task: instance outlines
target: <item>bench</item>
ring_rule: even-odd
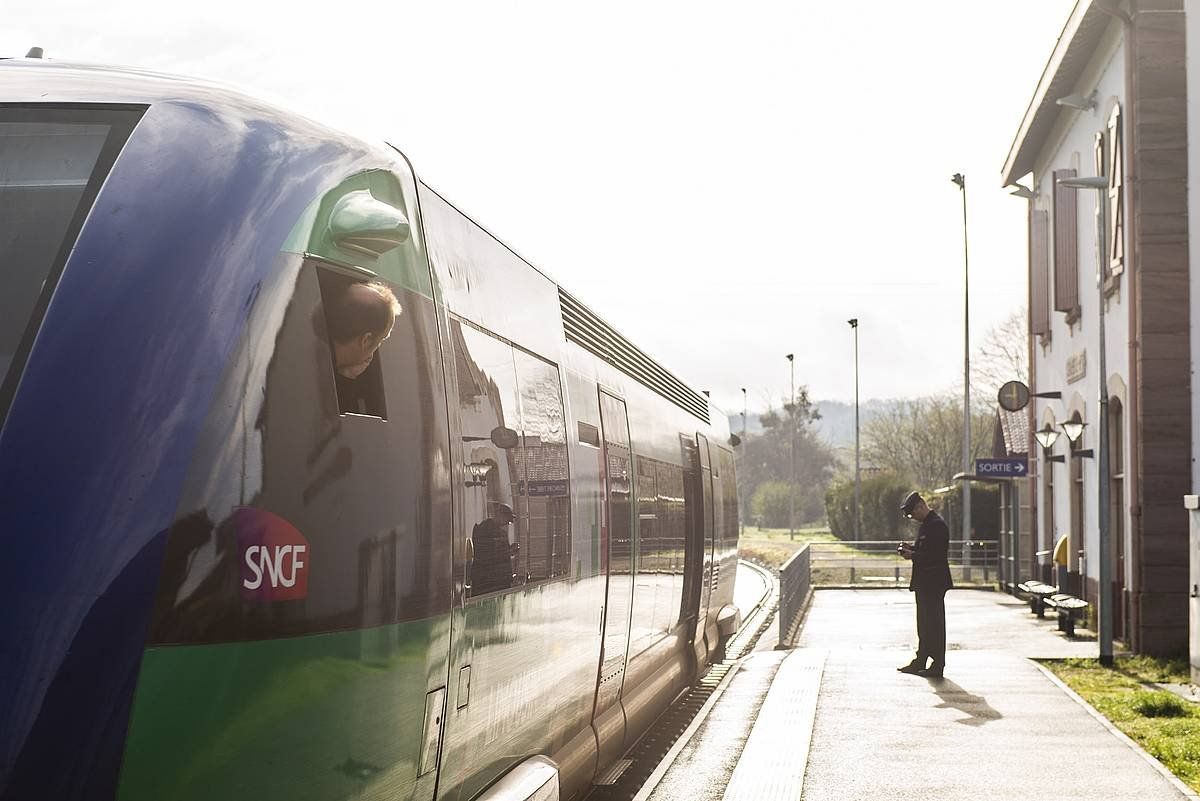
[[[1045,605],[1055,609],[1058,617],[1058,629],[1072,639],[1075,635],[1075,624],[1076,618],[1082,619],[1085,615],[1089,605],[1086,601],[1067,594],[1057,594],[1044,600]]]
[[[1040,618],[1044,617],[1044,611],[1047,599],[1059,593],[1058,588],[1033,580],[1018,584],[1018,589],[1029,596],[1030,610]]]

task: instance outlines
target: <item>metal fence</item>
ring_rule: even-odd
[[[908,587],[913,564],[896,553],[897,541],[864,541],[860,542],[816,542],[806,544],[780,568],[779,633],[781,644],[791,644],[811,591],[817,588]],[[948,555],[951,576],[956,586],[980,587],[997,585],[1000,579],[998,543],[994,541],[973,541],[951,540]]]
[[[811,589],[811,545],[805,545],[782,565],[780,570],[779,631],[780,643],[790,643],[795,628],[798,624]]]
[[[896,551],[897,541],[863,541],[810,543],[810,581],[813,586],[890,586],[907,587],[912,573],[912,562],[901,557]],[[988,540],[980,541],[951,540],[948,553],[951,576],[956,585],[974,586],[995,585],[999,580],[999,555],[997,542]]]

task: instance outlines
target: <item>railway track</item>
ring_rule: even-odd
[[[770,628],[778,610],[779,591],[777,578],[769,570],[742,560],[739,564],[739,581],[750,575],[763,586],[760,593],[748,594],[754,601],[743,614],[741,626],[727,644],[724,659],[714,663],[699,681],[681,694],[608,774],[614,777],[610,784],[598,784],[584,797],[584,801],[631,801],[647,794],[657,782],[661,767],[669,766],[673,753],[683,746],[715,701],[740,660],[754,649],[762,635]],[[738,599],[743,600],[748,596],[738,593]]]

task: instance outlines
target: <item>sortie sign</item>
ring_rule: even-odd
[[[1026,458],[980,458],[975,461],[975,475],[999,478],[1016,478],[1025,477],[1028,472],[1028,463]]]

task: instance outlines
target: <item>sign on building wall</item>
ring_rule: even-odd
[[[1066,377],[1068,383],[1074,383],[1083,379],[1086,375],[1086,351],[1080,351],[1069,356],[1066,362]]]

